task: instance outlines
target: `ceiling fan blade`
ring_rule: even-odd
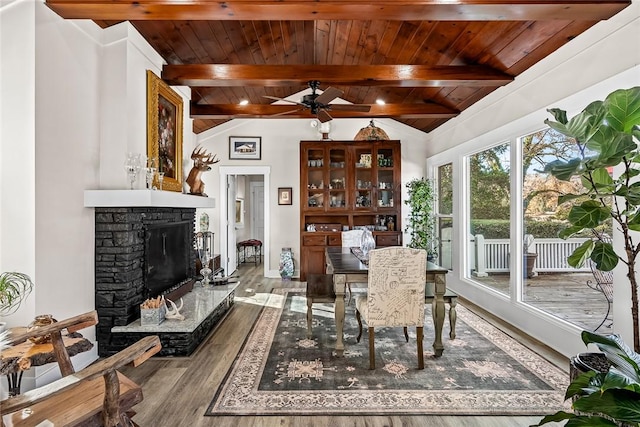
[[[352,111],[365,112],[369,112],[371,108],[369,105],[357,104],[330,104],[329,106],[331,110],[340,111]]]
[[[282,98],[275,97],[271,96],[264,95],[263,97],[274,100],[279,101],[289,102],[290,103],[299,105],[304,107],[308,107],[308,106],[299,102],[294,101]]]
[[[341,96],[345,93],[343,91],[332,87],[329,87],[321,94],[315,99],[316,102],[322,104],[327,104],[336,98]]]
[[[332,120],[332,118],[326,110],[322,109],[320,109],[317,114],[318,120],[322,123],[324,123]]]
[[[270,115],[269,117],[275,117],[297,112],[302,111],[306,108],[296,108],[298,109],[290,110],[286,111]]]

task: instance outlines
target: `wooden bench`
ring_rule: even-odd
[[[54,349],[63,377],[56,381],[23,394],[7,398],[0,403],[1,425],[9,427],[14,426],[35,426],[47,421],[56,426],[84,426],[129,427],[137,425],[130,419],[133,413],[130,409],[143,399],[141,387],[116,370],[128,364],[138,366],[160,350],[161,346],[159,338],[155,336],[146,337],[107,359],[100,360],[80,371],[75,373],[61,335],[61,331],[66,328],[69,333],[97,324],[97,313],[94,311],[17,335],[12,338],[12,345],[18,344],[31,337],[50,335]]]

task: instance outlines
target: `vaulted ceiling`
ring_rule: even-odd
[[[608,19],[630,4],[630,0],[394,0],[381,1],[361,0],[180,0],[46,0],[46,4],[65,19],[91,19],[104,28],[127,19],[166,61],[160,77],[170,84],[191,86],[192,92],[191,116],[194,120],[194,132],[199,133],[237,117],[314,117],[308,109],[300,109],[293,105],[271,105],[274,101],[266,96],[284,98],[307,88],[310,80],[320,80],[320,92],[331,86],[344,92],[341,98],[351,103],[371,105],[370,112],[329,110],[331,117],[390,117],[422,131],[429,132],[516,77],[601,20]],[[249,100],[249,105],[239,105],[241,100]],[[386,105],[376,105],[378,99],[384,100]]]

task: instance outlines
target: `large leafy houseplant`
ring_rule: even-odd
[[[572,407],[577,413],[569,413],[562,411],[545,417],[536,426],[552,422],[568,420],[564,427],[591,426],[640,426],[640,354],[633,351],[616,335],[603,336],[587,331],[582,331],[582,339],[585,344],[596,344],[605,355],[611,365],[607,372],[588,371],[578,374],[571,382],[565,394],[566,399],[573,399]]]
[[[408,191],[408,198],[404,201],[411,209],[405,230],[410,236],[410,241],[407,247],[425,249],[431,257],[437,256],[437,239],[435,233],[435,218],[434,214],[435,192],[435,188],[432,181],[424,178],[417,178],[410,181],[406,184]]]
[[[578,176],[584,187],[583,193],[561,195],[558,199],[558,204],[581,198],[586,200],[572,207],[568,216],[569,226],[560,232],[560,237],[568,238],[584,230],[591,230],[595,238],[585,242],[569,256],[568,263],[574,267],[580,267],[590,258],[600,271],[611,271],[621,262],[625,265],[627,278],[631,289],[631,310],[633,325],[633,350],[640,353],[640,342],[638,314],[638,284],[635,267],[640,250],[640,238],[634,233],[640,231],[640,152],[637,144],[640,139],[640,87],[613,91],[602,101],[593,102],[577,115],[568,120],[566,111],[559,109],[547,110],[554,116],[555,121],[545,120],[546,125],[575,140],[582,156],[567,161],[556,160],[547,164],[544,171],[562,180],[568,181]],[[603,237],[596,229],[610,219],[614,220],[612,225],[621,232],[624,250],[621,254],[616,253],[611,243],[604,241]]]

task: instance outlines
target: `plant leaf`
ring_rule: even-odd
[[[635,87],[625,90],[623,89],[617,90],[609,94],[605,100],[605,108],[607,112],[605,119],[609,125],[618,131],[630,134],[634,126],[640,123],[640,87]]]
[[[592,200],[588,200],[577,206],[573,206],[568,216],[568,219],[571,224],[575,226],[579,226],[585,228],[594,228],[601,224],[608,216],[608,209],[602,207],[602,206],[599,202]]]
[[[590,256],[591,260],[596,263],[596,268],[601,271],[610,271],[614,269],[619,262],[619,258],[615,252],[611,243],[597,241],[594,246],[593,250]]]
[[[618,389],[609,389],[601,393],[594,393],[577,399],[573,404],[574,409],[578,411],[592,412],[609,416],[617,420],[629,422],[640,423],[640,395],[631,391]]]
[[[595,243],[591,240],[587,240],[580,246],[574,250],[574,251],[567,259],[568,264],[576,268],[580,268],[590,257]]]

